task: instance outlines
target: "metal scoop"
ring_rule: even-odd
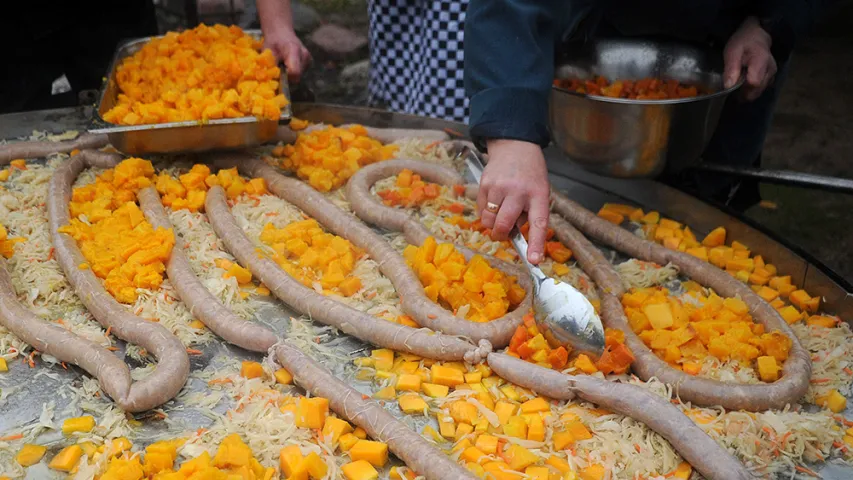
[[[603,351],[605,343],[603,327],[591,304],[585,296],[568,283],[558,282],[544,274],[541,269],[530,263],[527,259],[528,244],[518,229],[514,227],[510,234],[510,240],[529,271],[533,280],[536,307],[539,312],[545,314],[543,325],[559,343],[571,345],[574,349],[599,355]],[[484,168],[478,154],[467,148],[467,155],[463,152],[468,167],[478,184]]]

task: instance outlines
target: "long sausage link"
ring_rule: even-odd
[[[275,296],[298,311],[321,323],[335,327],[348,334],[374,345],[440,360],[461,360],[470,352],[476,350],[476,346],[460,338],[441,334],[425,329],[416,329],[387,321],[360,311],[308,288],[288,274],[272,260],[258,253],[257,248],[239,226],[230,211],[224,191],[221,187],[215,186],[208,191],[205,208],[210,222],[217,234],[234,257],[268,287]]]
[[[602,317],[609,326],[623,330],[629,347],[634,351],[636,358],[631,369],[644,380],[654,377],[673,386],[680,397],[699,405],[710,406],[720,405],[730,409],[758,411],[783,408],[799,401],[808,389],[811,367],[809,354],[780,315],[747,286],[716,267],[685,253],[673,251],[649,241],[641,239],[629,232],[598,217],[561,194],[555,192],[553,209],[569,223],[557,220],[554,226],[556,235],[570,248],[576,252],[579,263],[604,292],[602,296]],[[768,330],[781,332],[792,341],[789,356],[784,363],[782,378],[772,383],[754,384],[740,384],[693,376],[673,368],[653,353],[631,329],[624,314],[620,300],[624,287],[608,262],[597,248],[573,227],[613,248],[636,258],[664,265],[670,263],[677,265],[683,274],[727,297],[738,297],[746,303],[755,320]]]
[[[331,407],[335,412],[362,428],[372,437],[388,444],[389,449],[408,466],[428,480],[443,480],[447,479],[472,480],[477,478],[388,412],[380,405],[339,380],[329,372],[297,349],[285,343],[280,343],[271,350],[279,363],[293,374],[295,382],[314,395],[327,398]]]
[[[57,260],[77,295],[99,323],[127,342],[139,345],[151,352],[158,360],[157,368],[151,375],[133,384],[125,399],[126,409],[133,411],[146,410],[162,404],[174,397],[184,385],[189,373],[189,360],[184,346],[179,339],[160,324],[144,320],[128,312],[126,306],[119,303],[105,290],[101,282],[90,269],[79,268],[86,261],[73,238],[57,230],[70,222],[68,205],[71,198],[73,182],[83,169],[90,166],[110,167],[116,165],[119,160],[117,156],[86,150],[68,160],[58,167],[51,178],[47,202],[52,240]]]
[[[262,325],[239,317],[221,303],[204,285],[197,277],[180,245],[176,244],[172,250],[170,258],[166,266],[166,272],[171,282],[175,287],[180,298],[187,306],[192,314],[198,318],[212,331],[228,342],[248,350],[266,353],[278,340],[274,332]],[[172,229],[173,227],[159,196],[154,187],[148,187],[141,190],[138,195],[139,203],[149,223],[156,228]]]
[[[492,353],[488,357],[489,366],[500,377],[514,384],[530,389],[548,397],[560,400],[570,400],[576,396],[641,422],[668,440],[677,452],[708,480],[751,480],[755,478],[738,459],[717,443],[676,407],[666,400],[638,386],[613,382],[589,376],[564,374],[503,354]]]
[[[0,166],[7,164],[11,161],[17,159],[30,159],[43,157],[55,153],[67,153],[73,150],[96,149],[103,147],[108,143],[106,135],[84,134],[73,140],[59,142],[45,141],[25,141],[11,142],[0,146]]]
[[[532,286],[529,276],[522,274],[518,269],[496,259],[487,259],[492,265],[518,276],[518,281],[528,293],[522,303],[511,313],[494,321],[482,323],[470,322],[456,317],[436,303],[431,301],[424,293],[422,284],[400,254],[379,234],[359,220],[343,211],[305,183],[293,178],[282,175],[263,161],[251,155],[222,155],[215,161],[219,166],[235,166],[245,175],[264,179],[272,193],[293,204],[337,235],[344,237],[363,250],[379,263],[380,271],[389,278],[401,297],[403,310],[421,325],[437,332],[466,337],[478,342],[485,340],[497,348],[507,345],[515,329],[532,304],[530,293]],[[460,249],[469,258],[473,255],[468,249]]]
[[[524,300],[512,311],[500,318],[484,323],[472,323],[456,317],[437,305],[424,295],[422,285],[410,269],[395,265],[386,273],[406,300],[411,302],[408,308],[404,300],[404,309],[421,324],[433,329],[469,336],[477,335],[488,340],[498,348],[506,345],[525,314],[532,308],[532,283],[528,274],[516,266],[489,256],[484,256],[491,266],[513,275],[526,292]],[[360,169],[347,184],[347,197],[356,215],[368,223],[388,230],[401,232],[409,244],[420,245],[431,235],[427,228],[409,212],[384,205],[370,192],[373,185],[380,180],[397,174],[405,168],[419,174],[426,180],[446,186],[463,184],[463,179],[454,170],[435,164],[410,160],[391,160],[373,164]],[[386,251],[391,249],[376,245],[371,253],[376,258],[388,258]],[[476,253],[460,245],[459,249],[468,260]],[[398,264],[406,265],[398,254],[395,258]],[[363,230],[373,232],[370,228],[363,226]]]

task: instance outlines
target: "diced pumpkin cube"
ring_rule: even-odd
[[[533,441],[543,442],[545,439],[545,426],[544,422],[542,418],[539,414],[532,414],[528,426],[527,439]]]
[[[400,375],[397,380],[396,387],[399,391],[408,391],[419,392],[421,385],[421,379],[418,375],[408,374]]]
[[[517,406],[511,403],[504,401],[500,401],[496,403],[494,411],[498,417],[500,423],[504,424],[508,423],[509,419],[516,413]]]
[[[394,351],[387,349],[378,349],[371,352],[371,357],[374,361],[374,365],[377,370],[383,370],[387,371],[392,369],[394,361]]]
[[[658,329],[665,329],[671,327],[673,324],[673,317],[671,308],[669,304],[664,303],[662,304],[647,304],[642,307],[643,312],[649,320],[653,328]]]
[[[350,450],[354,444],[360,440],[354,433],[342,434],[339,440],[339,447],[342,451],[346,452]]]
[[[282,368],[277,370],[274,374],[275,379],[277,383],[285,385],[291,385],[294,377],[287,370]]]
[[[466,423],[462,423],[457,425],[455,435],[455,439],[458,441],[464,438],[473,432],[474,432],[474,427],[471,425]]]
[[[431,383],[452,387],[465,383],[464,380],[464,375],[461,371],[441,365],[435,364],[431,367]]]
[[[593,464],[579,470],[578,475],[580,480],[604,480],[606,471],[603,465],[597,464]]]
[[[449,388],[448,386],[429,383],[422,383],[421,388],[422,392],[428,396],[434,398],[442,398],[447,396],[449,392]]]
[[[347,480],[378,480],[378,473],[374,467],[369,462],[362,460],[358,460],[344,465],[340,468]]]
[[[772,302],[774,300],[779,296],[779,292],[773,289],[766,286],[761,286],[756,293],[763,299],[768,302]]]
[[[573,365],[581,371],[585,373],[590,374],[597,372],[597,368],[589,357],[585,354],[580,354],[575,360]]]
[[[397,397],[396,390],[394,387],[389,385],[381,389],[374,394],[374,398],[385,400],[391,400]]]
[[[709,247],[716,247],[721,246],[725,244],[726,236],[726,229],[723,227],[717,227],[708,234],[702,241],[702,245]]]
[[[329,440],[332,445],[336,445],[342,435],[353,431],[353,427],[347,421],[334,417],[327,417],[322,430],[323,437]]]
[[[836,326],[837,322],[835,318],[827,316],[819,315],[811,315],[806,321],[807,324],[811,326],[820,326],[826,328],[832,328]]]
[[[511,417],[506,424],[503,425],[504,434],[510,436],[523,439],[527,439],[527,423],[523,418],[515,416],[517,417]]]
[[[475,446],[472,446],[465,449],[459,458],[467,462],[471,462],[479,464],[487,460],[486,454],[481,450]]]
[[[25,468],[36,464],[40,462],[47,450],[47,447],[33,444],[25,444],[18,452],[15,458],[18,464]]]
[[[419,413],[422,414],[427,407],[426,403],[418,394],[406,394],[398,398],[398,403],[402,411],[408,414],[415,414]]]
[[[384,466],[388,459],[388,446],[386,443],[367,440],[359,440],[349,451],[350,458],[354,461],[363,460],[367,461],[372,465],[380,468]]]
[[[767,382],[773,382],[778,380],[781,368],[777,363],[775,358],[771,356],[761,356],[756,359],[759,375],[762,381]]]
[[[529,466],[535,464],[539,459],[539,457],[520,445],[513,444],[506,450],[504,455],[508,462],[511,469],[517,471],[522,471]]]
[[[449,406],[449,415],[458,423],[467,423],[472,425],[477,422],[479,413],[476,406],[464,400],[459,400],[452,402]]]
[[[788,305],[778,310],[780,315],[788,324],[792,324],[802,319],[802,313],[792,306]]]
[[[241,365],[241,376],[250,379],[255,378],[259,378],[263,376],[263,366],[259,362],[249,361],[243,361]]]
[[[529,413],[544,412],[550,412],[550,404],[542,397],[538,397],[536,398],[525,402],[520,406],[521,412],[525,414]]]
[[[91,416],[80,416],[82,417],[68,418],[63,423],[62,430],[64,435],[70,435],[75,432],[89,432],[95,427],[95,419]]]
[[[301,428],[318,429],[322,429],[325,423],[329,410],[329,403],[327,399],[319,397],[307,398],[303,397],[298,400],[295,421],[296,425]]]
[[[51,459],[48,466],[52,469],[64,472],[70,472],[76,465],[84,453],[82,449],[79,445],[71,445],[61,450],[58,454]]]
[[[616,225],[621,225],[624,221],[625,217],[621,214],[610,210],[600,210],[597,215],[602,218]]]
[[[789,297],[789,301],[794,305],[801,310],[806,310],[806,304],[811,298],[809,294],[804,290],[797,290],[790,293]]]

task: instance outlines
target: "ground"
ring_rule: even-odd
[[[853,78],[847,73],[853,69],[853,34],[849,20],[853,15],[853,0],[840,0],[811,35],[797,47],[765,148],[762,168],[792,170],[817,174],[853,178],[853,135],[849,134],[853,119]],[[803,248],[849,281],[853,281],[853,231],[850,220],[853,209],[853,195],[763,184],[762,196],[777,205],[775,209],[755,207],[747,212],[748,216],[769,228],[783,238]],[[301,35],[317,61],[303,82],[320,102],[361,105],[366,103],[367,48],[359,48],[343,53],[330,54],[310,37],[321,24],[343,27],[360,36],[367,35],[366,0],[306,0],[301,3],[295,2],[295,20]],[[258,28],[252,0],[246,0],[246,11],[239,15],[219,17],[223,21],[237,17],[241,26]],[[180,21],[177,16],[160,13],[164,26],[170,28]],[[216,21],[217,17],[206,17],[204,21]]]

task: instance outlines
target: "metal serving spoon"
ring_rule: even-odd
[[[603,327],[591,304],[585,296],[568,283],[558,282],[544,274],[541,269],[529,262],[527,258],[528,243],[515,226],[510,234],[510,240],[529,271],[533,280],[535,297],[537,310],[545,314],[543,326],[547,328],[558,342],[570,345],[577,350],[599,354],[603,351],[605,343]],[[478,153],[470,149],[463,153],[467,166],[479,185],[484,167]]]

